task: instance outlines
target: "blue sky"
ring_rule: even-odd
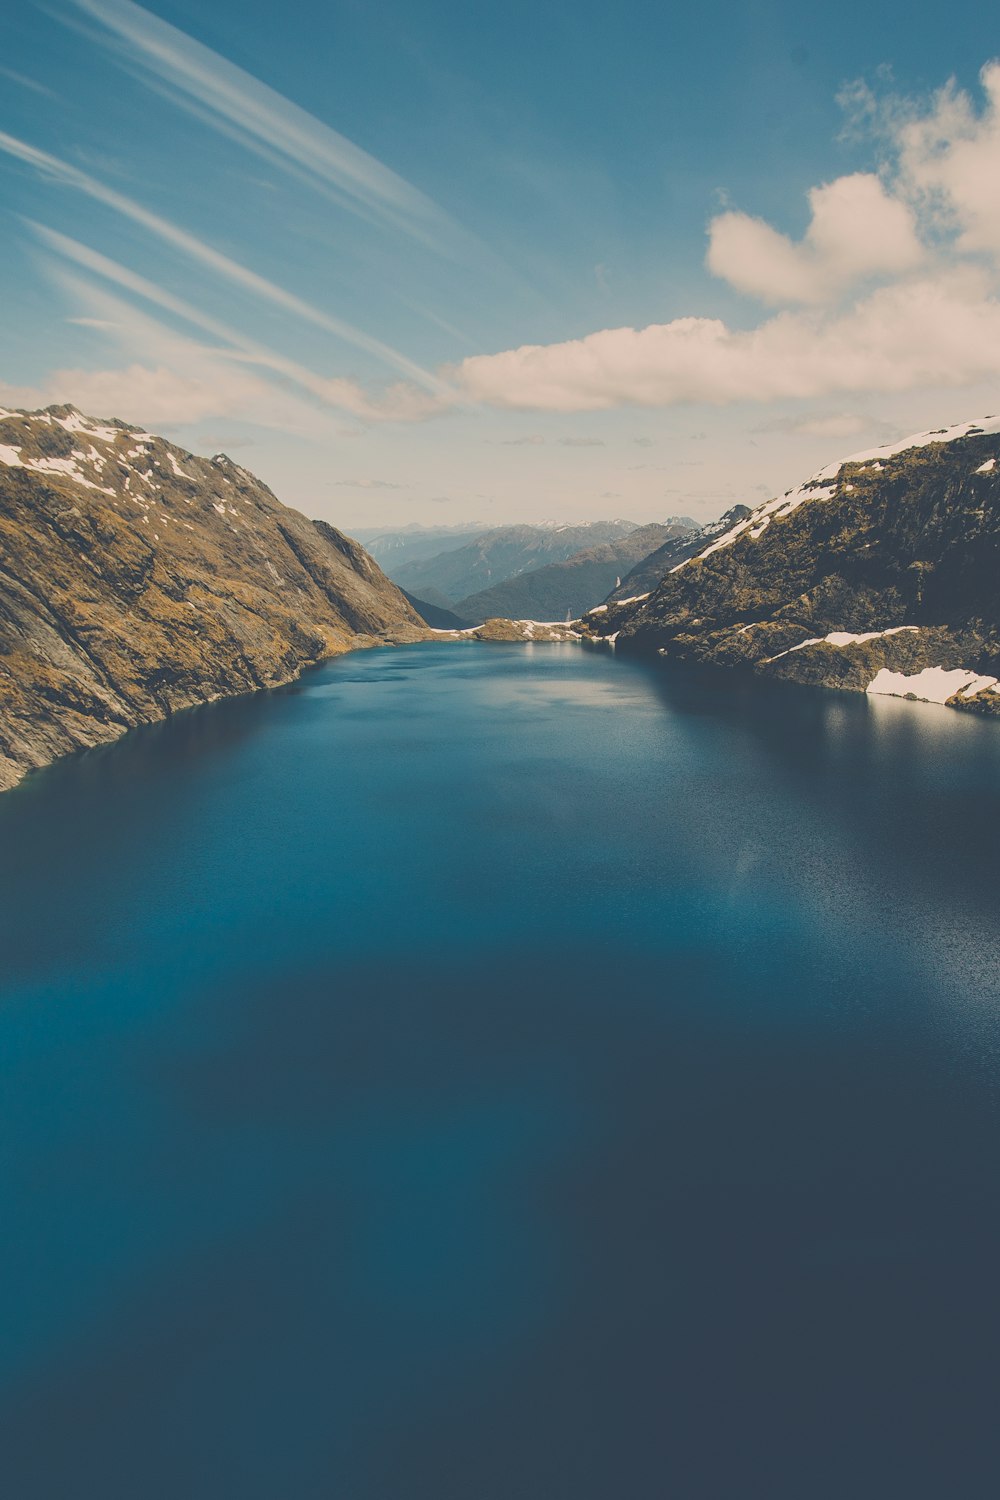
[[[142,423],[201,453],[226,447],[307,512],[350,526],[686,514],[704,518],[783,489],[834,456],[909,430],[991,411],[1000,404],[1000,74],[987,71],[1000,43],[964,0],[942,13],[909,6],[750,4],[503,5],[182,2],[144,9],[125,0],[27,2],[7,18],[0,82],[3,265],[7,275],[0,398],[18,406],[58,400]]]

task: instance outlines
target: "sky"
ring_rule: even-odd
[[[640,523],[679,514],[709,521],[736,502],[758,503],[854,449],[1000,410],[1000,29],[979,4],[892,4],[623,0],[623,4],[361,0],[173,0],[147,9],[128,0],[27,0],[5,18],[0,65],[0,254],[5,280],[0,348],[0,401],[11,407],[70,401],[92,415],[132,420],[198,453],[230,452],[289,503],[348,529],[628,517]]]

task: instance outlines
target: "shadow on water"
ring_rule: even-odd
[[[996,1185],[1000,726],[824,695],[721,690],[719,676],[652,669],[567,649],[425,648],[331,663],[290,694],[217,707],[217,727],[173,724],[53,773],[0,813],[0,897],[16,930],[0,1029],[8,1070],[2,1111],[0,1437],[6,1485],[17,1500],[91,1493],[105,1500],[610,1500],[840,1500],[993,1495],[998,1450],[995,1417],[1000,1211]],[[108,940],[109,908],[129,932]]]

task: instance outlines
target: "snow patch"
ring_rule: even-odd
[[[175,477],[182,478],[186,480],[192,481],[193,477],[185,472],[178,464],[172,452],[168,449],[166,455]]]
[[[119,429],[113,428],[87,418],[78,412],[71,412],[68,416],[61,418],[57,417],[52,420],[67,431],[73,433],[80,432],[104,442],[115,442],[120,433]]]
[[[959,668],[928,667],[915,674],[909,675],[892,672],[884,667],[868,686],[866,690],[869,695],[912,696],[926,702],[943,704],[956,695],[968,698],[988,688],[996,691],[1000,684],[996,678],[980,675],[969,669]]]
[[[765,659],[765,664],[779,659],[807,647],[823,644],[839,647],[862,643],[875,639],[894,635],[900,633],[917,631],[919,627],[911,626],[893,627],[885,630],[857,634],[840,631],[832,632],[821,638],[809,638],[786,650],[772,657]]]
[[[974,472],[978,474],[983,474],[992,472],[996,465],[996,458],[990,458],[977,468]]]

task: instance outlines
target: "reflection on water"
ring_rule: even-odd
[[[936,708],[736,684],[716,674],[648,668],[571,647],[430,646],[352,656],[309,674],[297,687],[188,714],[45,772],[0,802],[0,1029],[5,1081],[0,1129],[0,1441],[11,1495],[264,1500],[523,1500],[986,1496],[992,1488],[999,1211],[996,1187],[1000,726]]]

